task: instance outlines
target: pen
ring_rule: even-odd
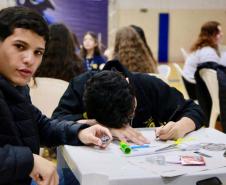
[[[175,116],[178,111],[180,107],[178,104],[177,107],[170,117],[169,116],[168,122],[165,122],[164,121],[164,125],[162,126],[164,126],[170,121],[171,121],[174,116]]]
[[[174,116],[175,116],[178,111],[180,107],[178,104],[175,110],[170,117],[169,116],[168,122],[164,122],[162,128],[170,121],[171,121]],[[160,139],[159,138],[159,136],[156,136],[156,140]]]
[[[198,151],[193,152],[195,153],[205,157],[213,157],[211,156],[206,154]]]
[[[131,145],[130,148],[132,149],[145,148],[149,148],[151,146],[149,144],[146,144],[142,145]]]

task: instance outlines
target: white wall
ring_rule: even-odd
[[[112,0],[117,4],[115,12],[117,16],[109,16],[109,45],[112,46],[114,42],[114,36],[115,32],[119,27],[126,26],[131,24],[135,24],[142,27],[145,31],[148,42],[151,47],[156,58],[157,58],[158,46],[158,41],[159,13],[169,13],[170,17],[169,38],[169,61],[181,61],[183,60],[182,56],[180,52],[180,47],[184,47],[187,51],[188,50],[197,37],[199,33],[201,25],[205,22],[212,20],[218,21],[222,24],[222,28],[225,35],[223,42],[226,45],[226,0],[158,0]],[[144,13],[140,10],[144,8],[148,11]],[[114,26],[112,26],[112,22],[114,22]]]
[[[16,4],[15,1],[16,0],[0,0],[0,9],[5,8],[10,6],[14,6]]]
[[[136,9],[140,8],[159,9],[221,9],[225,10],[226,8],[226,1],[224,0],[117,0],[119,4],[121,9]]]

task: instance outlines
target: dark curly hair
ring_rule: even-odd
[[[105,126],[111,128],[121,128],[125,126],[130,122],[131,116],[134,112],[135,98],[135,94],[131,85],[127,82],[126,78],[119,73],[120,72],[110,71],[105,70],[96,74],[91,78],[87,81],[83,98],[84,104],[86,108],[88,119],[96,119],[100,123]]]
[[[10,7],[8,8],[2,9],[0,12],[0,40],[2,41],[9,36],[13,34],[15,28],[22,28],[31,30],[44,38],[44,39],[47,43],[49,37],[49,33],[48,26],[46,22],[42,17],[42,16],[33,10],[25,7]]]

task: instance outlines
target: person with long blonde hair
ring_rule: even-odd
[[[128,26],[122,28],[117,31],[116,36],[113,57],[119,59],[119,60],[123,66],[124,65],[129,71],[135,72],[152,73],[156,73],[157,71],[157,67],[155,63],[150,56],[147,49],[144,44],[144,43],[141,38],[138,34],[132,27]]]
[[[152,51],[147,42],[145,34],[143,29],[140,27],[136,25],[130,25],[130,27],[132,27],[138,34],[142,40],[144,44],[147,49],[150,56],[154,64],[157,66],[158,64],[154,56]]]

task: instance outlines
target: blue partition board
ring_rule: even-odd
[[[66,24],[77,36],[81,44],[83,36],[85,32],[90,31],[101,34],[102,42],[106,47],[107,45],[108,21],[108,0],[31,0],[16,0],[18,6],[19,5],[26,6],[34,9],[44,16],[49,23],[60,22]]]
[[[158,57],[158,61],[161,62],[168,62],[168,50],[169,34],[169,14],[167,13],[160,13],[159,16],[159,37],[158,44],[159,42]]]

